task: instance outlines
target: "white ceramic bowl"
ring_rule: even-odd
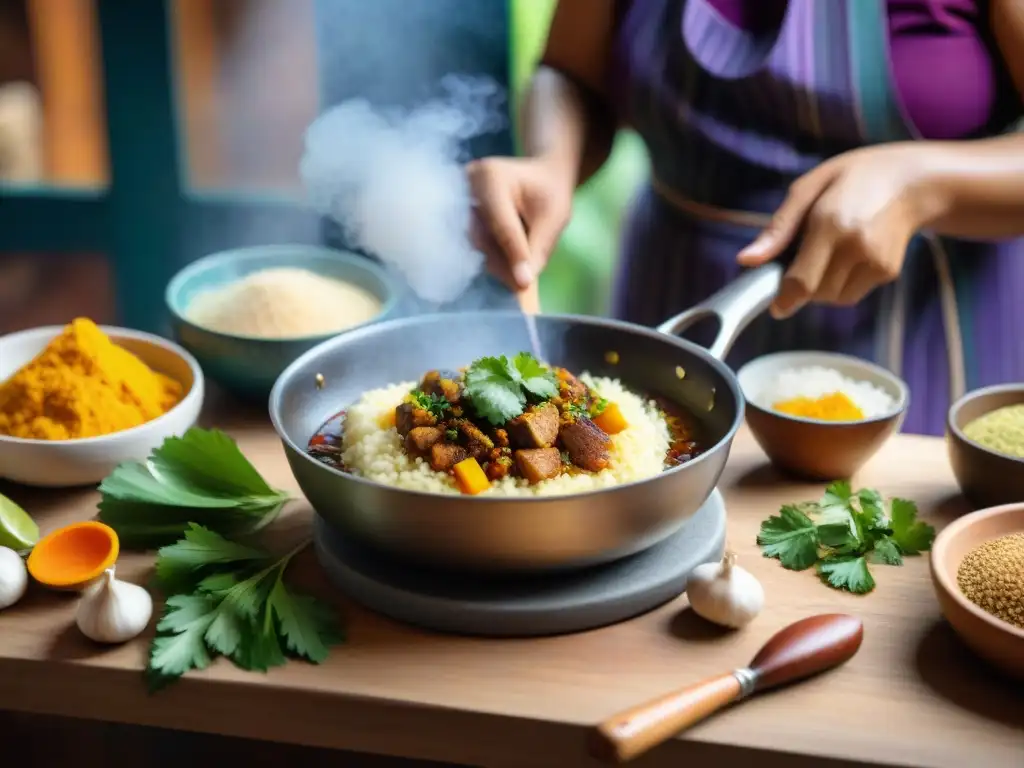
[[[144,459],[168,437],[182,434],[197,422],[204,400],[204,379],[200,366],[190,354],[173,342],[151,334],[123,328],[103,326],[102,330],[116,343],[132,353],[154,370],[181,382],[185,394],[181,401],[164,415],[137,427],[104,436],[58,441],[23,439],[0,435],[0,478],[27,485],[50,487],[67,487],[94,484],[102,481],[120,462]],[[63,326],[48,326],[15,333],[0,337],[0,382],[6,380],[44,349],[49,342],[63,331]]]

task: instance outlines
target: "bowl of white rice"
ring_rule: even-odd
[[[336,335],[394,315],[399,290],[383,269],[366,257],[323,247],[296,244],[249,247],[213,254],[187,265],[168,284],[165,297],[176,340],[195,356],[207,377],[233,394],[249,400],[266,399],[276,379],[289,364],[314,346]]]
[[[774,465],[787,473],[814,480],[848,479],[901,427],[911,395],[907,384],[885,368],[850,355],[822,352],[801,351],[770,354],[756,359],[741,368],[737,376],[747,402],[746,421],[756,440]]]

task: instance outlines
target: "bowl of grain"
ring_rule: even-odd
[[[737,375],[747,401],[746,421],[758,443],[775,466],[788,473],[811,480],[831,480],[849,478],[901,427],[909,401],[909,388],[901,379],[882,367],[856,357],[834,353],[801,351],[776,353],[757,358],[741,368]]]
[[[934,541],[930,554],[932,579],[943,614],[956,632],[972,650],[1007,674],[1024,680],[1024,502],[983,509],[961,517],[942,530]]]
[[[244,400],[266,399],[278,375],[301,354],[337,334],[389,317],[395,310],[399,292],[387,273],[367,257],[322,247],[302,245],[273,245],[235,249],[204,257],[183,268],[168,284],[165,297],[176,339],[198,359],[207,377]]]
[[[948,413],[946,435],[950,463],[964,496],[977,508],[1024,501],[1024,384],[1010,384],[987,387],[969,392],[952,405]]]

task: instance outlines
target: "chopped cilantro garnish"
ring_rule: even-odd
[[[466,392],[476,411],[480,416],[495,425],[500,425],[522,414],[528,402],[540,402],[554,397],[558,392],[557,380],[553,372],[528,353],[522,351],[510,360],[507,356],[481,358],[471,364],[465,375]]]

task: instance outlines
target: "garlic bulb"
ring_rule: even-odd
[[[736,555],[728,551],[720,562],[700,564],[691,573],[687,587],[687,594],[691,607],[699,616],[717,624],[732,628],[740,628],[752,621],[763,608],[765,596],[763,588],[757,579],[749,572],[736,564]]]
[[[27,588],[28,580],[28,573],[22,557],[15,551],[6,547],[0,547],[0,610],[10,607],[20,600]]]
[[[80,601],[76,617],[77,625],[84,635],[98,643],[123,643],[137,636],[147,627],[153,612],[153,604],[151,596],[143,587],[116,579],[114,568],[107,569],[98,582],[87,589]]]

